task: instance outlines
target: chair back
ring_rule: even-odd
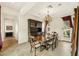
[[[35,44],[35,40],[33,39],[36,39],[32,36],[30,36],[30,40],[29,41],[32,48]]]
[[[57,32],[53,32],[53,35],[52,36],[55,41],[58,40],[58,33]]]

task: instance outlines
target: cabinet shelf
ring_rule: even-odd
[[[40,28],[41,30],[40,29],[40,33],[42,29],[42,22],[40,21],[29,19],[28,22],[28,27],[29,33],[32,37],[33,36],[37,35],[38,31],[39,33],[38,28]]]

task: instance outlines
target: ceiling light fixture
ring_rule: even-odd
[[[49,9],[53,8],[52,5],[48,5],[47,10],[47,14],[44,19],[44,24],[45,22],[44,27],[44,39],[46,39],[46,35],[47,31],[46,32],[47,26],[48,24],[50,24],[48,23],[52,21],[52,17],[50,15],[50,10]]]
[[[50,9],[54,7],[52,5],[48,5],[47,10],[47,15],[45,17],[45,21],[49,23],[52,19],[51,15],[50,17],[50,12],[51,10]]]
[[[58,6],[61,6],[63,4],[59,3]]]

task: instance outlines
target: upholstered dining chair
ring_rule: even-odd
[[[58,41],[58,34],[59,33],[55,32],[54,31],[53,36],[55,48],[57,47]]]
[[[48,38],[48,40],[51,40],[47,43],[51,46],[49,47],[52,47],[52,50],[57,47],[58,41],[58,33],[56,32],[52,32],[52,33]]]
[[[30,42],[29,40],[31,48],[30,52],[32,52],[32,48],[33,49],[35,50],[34,56],[35,55],[36,57],[36,49],[41,46],[41,43],[39,41],[35,40],[35,37],[34,36],[30,36]]]

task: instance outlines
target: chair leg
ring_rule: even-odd
[[[57,47],[58,45],[58,39],[57,41]]]
[[[55,41],[52,45],[52,51],[56,46]]]
[[[40,53],[41,51],[42,45],[41,47],[40,45]]]
[[[31,53],[32,51],[32,46],[30,51]]]
[[[55,49],[56,47],[56,41],[55,43]]]
[[[36,55],[36,47],[35,49],[35,57]]]
[[[53,43],[52,45],[52,51],[53,49]]]
[[[56,40],[55,44],[55,48],[56,48],[58,44],[58,40]]]

